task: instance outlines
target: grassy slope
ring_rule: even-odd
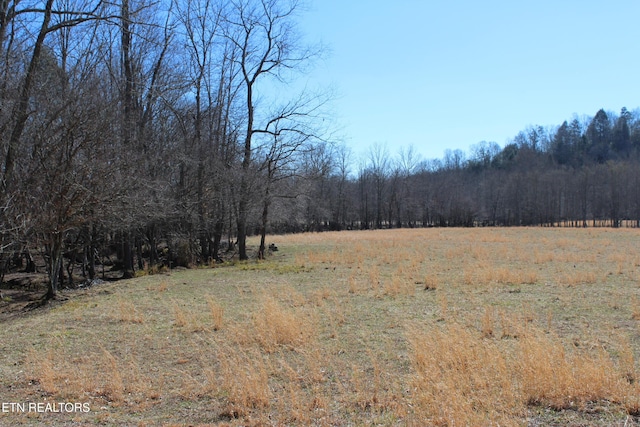
[[[273,237],[281,250],[264,263],[253,262],[223,268],[190,270],[102,285],[88,291],[73,293],[66,303],[3,323],[0,345],[0,384],[3,402],[90,402],[89,414],[0,414],[0,424],[53,425],[470,425],[497,423],[504,425],[634,425],[640,404],[635,358],[640,354],[639,306],[640,260],[638,230],[535,229],[442,229],[331,233]]]

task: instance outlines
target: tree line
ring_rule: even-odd
[[[530,126],[517,134],[503,148],[494,142],[483,141],[472,146],[468,153],[461,150],[446,150],[443,159],[421,160],[412,148],[391,154],[385,145],[375,144],[351,174],[343,167],[345,158],[355,157],[347,150],[338,150],[334,171],[317,183],[306,223],[312,229],[372,229],[398,227],[489,226],[640,226],[640,112],[622,108],[620,114],[600,110],[592,117],[576,117],[557,126]]]
[[[306,178],[300,162],[329,142],[324,120],[330,95],[323,90],[293,89],[294,83],[322,53],[322,46],[305,43],[295,24],[302,7],[297,0],[171,0],[156,2],[145,0],[32,0],[0,1],[0,280],[9,271],[45,269],[49,278],[47,298],[55,297],[59,287],[74,280],[72,271],[81,264],[83,277],[94,279],[97,265],[109,259],[129,278],[136,270],[218,261],[223,247],[234,248],[241,260],[250,257],[245,238],[256,231],[265,234],[275,187]],[[265,256],[264,236],[258,255]]]

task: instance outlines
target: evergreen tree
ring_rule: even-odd
[[[567,121],[564,121],[556,133],[553,140],[552,147],[552,155],[555,161],[559,164],[566,164],[570,162],[572,154],[572,144],[570,130]]]
[[[631,148],[630,130],[628,123],[630,118],[630,114],[627,109],[623,106],[620,116],[616,122],[612,132],[612,139],[611,148],[617,155],[623,158],[628,158]]]
[[[589,157],[598,163],[605,163],[609,158],[610,154],[609,150],[611,139],[611,127],[608,116],[604,110],[600,109],[592,120],[587,129],[586,135],[587,139]]]

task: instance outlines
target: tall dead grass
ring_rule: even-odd
[[[284,306],[271,296],[264,295],[258,310],[254,314],[252,320],[253,329],[255,333],[255,339],[266,352],[273,352],[282,346],[292,349],[301,346],[310,341],[316,334],[315,328],[312,321],[304,316],[300,310],[295,310]]]
[[[403,295],[407,296],[411,296],[415,294],[416,287],[414,282],[409,280],[401,275],[395,275],[389,279],[385,280],[383,287],[383,294],[391,297],[395,297]]]
[[[628,374],[624,372],[627,368],[621,369],[604,349],[597,349],[593,353],[581,352],[568,352],[556,337],[536,331],[532,331],[520,339],[517,351],[518,361],[516,367],[522,389],[522,400],[528,404],[542,404],[558,409],[574,408],[581,409],[589,402],[604,400],[624,404],[628,404],[628,396],[638,394],[639,388],[627,380]]]
[[[140,313],[132,302],[119,299],[118,302],[118,313],[117,320],[122,322],[133,323],[144,323],[144,316]]]
[[[216,379],[216,385],[218,393],[226,402],[226,408],[222,414],[230,418],[238,418],[244,416],[252,410],[265,408],[269,406],[271,397],[271,391],[269,387],[269,367],[262,354],[255,350],[245,350],[227,345],[221,353],[219,374]]]
[[[103,347],[99,349],[93,349],[82,355],[72,355],[59,346],[60,351],[54,354],[53,347],[45,352],[32,350],[27,357],[26,364],[31,381],[37,383],[44,394],[72,400],[83,401],[88,396],[117,404],[126,401],[133,403],[138,403],[148,399],[154,400],[159,396],[154,389],[155,382],[144,375],[137,361],[133,358],[126,359],[118,356]]]
[[[515,269],[512,267],[500,267],[488,262],[482,262],[474,265],[464,270],[463,283],[467,285],[480,285],[499,284],[504,285],[535,284],[539,279],[538,275],[534,270],[524,269]]]
[[[222,329],[224,322],[224,308],[215,300],[213,296],[210,295],[206,297],[208,306],[210,311],[212,323],[212,329],[215,331]]]
[[[174,317],[174,325],[188,332],[200,332],[205,330],[205,325],[201,318],[197,314],[186,308],[182,307],[180,303],[176,301],[172,301],[172,309]]]
[[[635,381],[635,368],[628,347],[622,347],[622,356],[618,361],[603,349],[588,351],[567,351],[559,338],[530,327],[522,329],[523,333],[517,340],[494,340],[490,327],[483,322],[483,331],[479,332],[456,323],[448,324],[442,327],[432,326],[424,328],[412,327],[408,329],[407,337],[411,347],[410,357],[415,374],[412,381],[414,389],[415,417],[426,424],[440,426],[463,425],[519,425],[529,405],[541,405],[557,409],[582,409],[591,402],[604,401],[620,404],[630,413],[636,413],[639,403],[640,388]],[[492,316],[491,311],[487,311],[484,316]]]
[[[415,417],[426,425],[442,426],[459,425],[517,425],[514,421],[524,412],[518,396],[518,391],[513,385],[513,373],[509,367],[510,361],[494,342],[484,340],[470,330],[454,323],[443,327],[411,328],[408,332],[408,339],[411,346],[411,359],[415,375],[412,381],[414,391]]]
[[[560,276],[559,280],[561,284],[571,287],[586,284],[596,284],[599,280],[598,276],[595,272],[591,271],[586,271],[576,270],[570,273],[566,273]]]

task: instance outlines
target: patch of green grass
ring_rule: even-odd
[[[284,275],[288,274],[305,273],[311,272],[312,268],[303,264],[266,260],[260,260],[258,261],[245,261],[237,262],[229,266],[241,271],[271,272]]]

